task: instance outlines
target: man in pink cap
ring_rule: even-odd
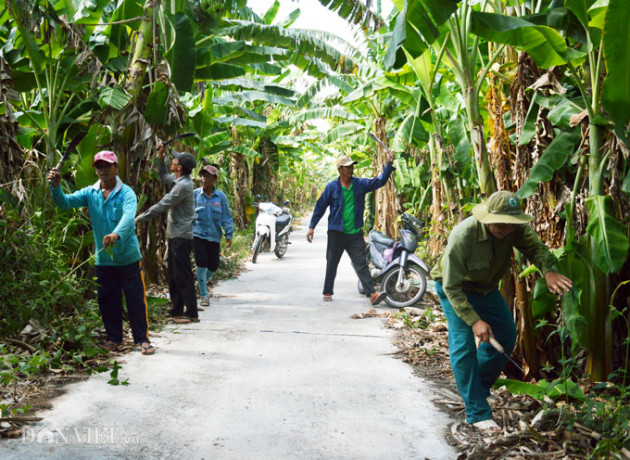
[[[96,269],[98,301],[100,313],[108,336],[107,348],[113,349],[123,341],[123,307],[122,296],[124,292],[134,343],[139,344],[142,354],[151,355],[156,351],[148,339],[148,313],[143,275],[141,269],[141,255],[134,222],[137,204],[137,198],[133,190],[122,182],[118,176],[118,163],[116,155],[110,151],[100,151],[94,157],[93,166],[99,179],[94,185],[83,188],[70,194],[65,194],[60,187],[61,175],[57,170],[53,169],[47,174],[53,199],[58,207],[63,209],[87,207],[92,224],[96,251]],[[110,247],[110,253],[103,250]]]
[[[196,276],[201,298],[200,306],[210,306],[207,287],[207,283],[211,279],[218,267],[220,259],[220,242],[225,232],[226,247],[230,248],[234,229],[234,224],[226,196],[222,191],[216,189],[215,185],[218,178],[218,170],[215,166],[207,165],[199,171],[203,186],[194,190],[195,216],[193,221],[194,251],[196,266]]]

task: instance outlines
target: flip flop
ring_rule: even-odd
[[[181,324],[190,323],[191,321],[191,319],[187,317],[183,316],[176,316],[172,318],[173,322]]]
[[[143,344],[141,345],[140,350],[142,355],[153,355],[155,352],[155,347],[150,343],[146,344],[148,345]]]

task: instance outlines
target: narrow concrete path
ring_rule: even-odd
[[[323,221],[312,244],[306,243],[304,227],[293,233],[285,259],[278,260],[273,253],[264,253],[239,278],[221,283],[214,291],[211,307],[200,314],[201,323],[169,328],[152,339],[159,348],[154,356],[146,357],[136,353],[126,356],[119,378],[129,380],[129,386],[108,386],[109,374],[98,375],[67,387],[67,393],[53,401],[53,410],[39,413],[45,420],[28,428],[22,438],[0,442],[1,459],[400,459],[456,459],[457,453],[443,441],[449,419],[431,403],[432,394],[428,383],[413,375],[411,367],[388,355],[396,350],[392,343],[393,332],[384,328],[380,318],[356,320],[348,317],[371,309],[367,299],[356,293],[356,279],[346,255],[342,259],[332,304],[321,301],[325,262],[326,230]]]

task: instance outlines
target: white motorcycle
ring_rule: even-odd
[[[256,263],[258,255],[261,251],[273,251],[278,258],[282,258],[285,254],[289,244],[289,235],[292,230],[291,225],[293,218],[289,208],[286,206],[290,203],[287,200],[282,208],[271,202],[260,202],[253,205],[259,209],[255,224],[256,229],[254,241],[252,247],[252,263]]]

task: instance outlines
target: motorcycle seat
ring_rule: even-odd
[[[370,241],[384,245],[389,247],[394,245],[395,241],[379,231],[374,230],[370,232],[368,237]]]
[[[290,215],[286,214],[283,214],[279,216],[276,216],[276,229],[279,230],[283,228],[287,225],[288,225],[291,219]]]

